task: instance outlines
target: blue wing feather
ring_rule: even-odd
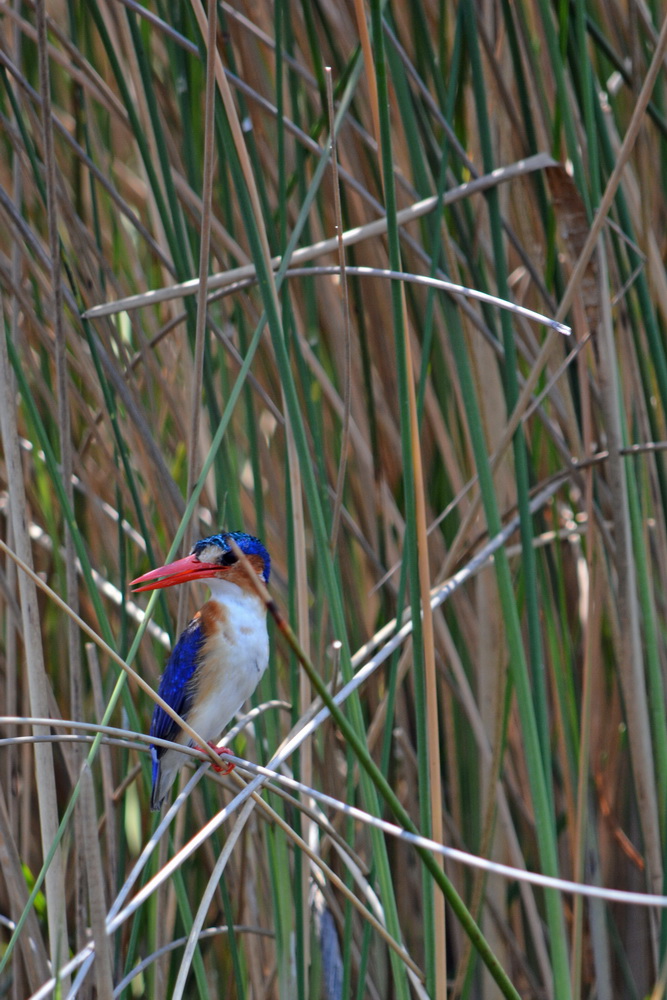
[[[193,677],[195,673],[204,641],[204,634],[200,617],[195,617],[185,628],[172,652],[159,685],[158,693],[180,716],[186,717],[191,706],[194,693]],[[163,739],[174,740],[180,731],[178,726],[161,707],[156,706],[151,720],[150,735]],[[155,748],[158,758],[164,753],[164,748]]]

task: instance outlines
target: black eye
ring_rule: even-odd
[[[233,552],[229,551],[224,553],[220,561],[221,565],[226,566],[231,566],[237,562],[237,558]]]

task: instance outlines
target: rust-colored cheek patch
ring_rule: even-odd
[[[235,584],[244,590],[256,593],[245,569],[239,564],[235,564],[221,572],[219,575],[221,579],[225,579]],[[254,571],[261,577],[264,569],[264,564],[262,558],[256,555],[249,555],[247,558]]]

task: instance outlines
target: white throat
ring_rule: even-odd
[[[251,606],[263,603],[257,594],[244,589],[237,584],[227,579],[215,578],[211,578],[206,582],[210,590],[211,598],[223,605],[240,604],[246,606]]]

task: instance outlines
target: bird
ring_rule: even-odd
[[[196,542],[188,556],[153,570],[132,581],[133,593],[168,587],[193,580],[206,580],[211,596],[184,629],[171,653],[158,687],[159,696],[172,708],[219,754],[232,753],[228,748],[215,745],[224,729],[255,690],[269,663],[269,644],[265,603],[257,593],[244,567],[240,565],[229,541],[234,541],[264,584],[269,582],[271,563],[269,553],[258,538],[241,531],[230,531],[212,535]],[[152,763],[151,810],[160,809],[185,759],[179,751],[153,745],[151,749]],[[189,745],[194,742],[160,706],[156,704],[151,721],[149,736]],[[228,763],[216,769],[228,774],[235,765]]]

